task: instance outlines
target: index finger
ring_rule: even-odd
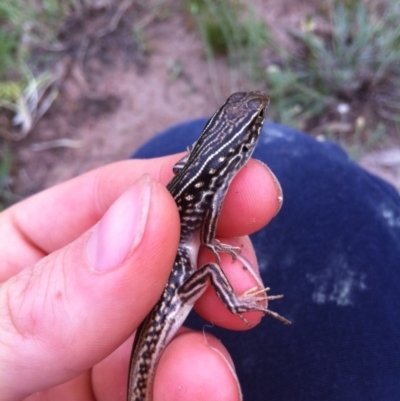
[[[95,224],[116,199],[135,181],[146,172],[165,185],[172,179],[172,167],[183,154],[145,160],[128,160],[115,163],[102,167],[46,190],[17,204],[0,214],[0,237],[5,239],[0,242],[0,253],[4,264],[7,260],[17,264],[21,268],[62,247],[74,240]],[[280,189],[271,173],[260,163],[250,161],[239,173],[232,184],[226,198],[219,223],[218,235],[230,237],[248,234],[261,228],[274,216],[279,208]]]

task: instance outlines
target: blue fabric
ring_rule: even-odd
[[[278,178],[283,188],[284,204],[279,214],[268,226],[252,236],[264,283],[272,288],[271,294],[285,294],[285,299],[271,303],[271,308],[292,321],[292,326],[286,326],[266,316],[257,328],[240,333],[212,327],[193,313],[188,319],[187,325],[200,330],[204,328],[221,339],[232,355],[242,387],[244,400],[262,401],[269,400],[400,400],[400,197],[390,185],[370,174],[351,161],[343,150],[334,143],[318,141],[300,132],[268,121],[264,127],[253,157],[266,163]],[[150,141],[135,153],[135,158],[147,158],[171,154],[184,150],[198,138],[207,119],[198,119],[170,128]]]

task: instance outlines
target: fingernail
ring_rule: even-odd
[[[149,176],[145,175],[138,180],[115,201],[95,227],[93,232],[86,246],[87,257],[90,264],[93,269],[100,272],[106,272],[118,268],[128,257],[141,242],[146,225],[151,195],[151,181]]]
[[[264,167],[267,169],[271,176],[276,186],[278,194],[278,208],[276,211],[275,216],[278,214],[282,207],[283,203],[283,193],[282,188],[277,178],[270,168],[264,163],[262,161],[258,160],[255,160],[258,162]]]

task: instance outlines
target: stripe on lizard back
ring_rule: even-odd
[[[129,372],[128,401],[151,401],[155,371],[161,354],[192,308],[194,303],[203,293],[210,282],[221,300],[232,313],[240,317],[248,324],[242,314],[251,311],[259,311],[277,318],[286,324],[290,322],[267,308],[269,301],[283,297],[281,296],[266,296],[267,289],[251,290],[241,296],[236,295],[220,266],[219,252],[224,252],[232,255],[233,260],[237,258],[240,248],[221,243],[215,238],[218,219],[226,193],[234,177],[250,158],[256,145],[265,117],[265,112],[269,102],[268,96],[261,92],[239,92],[230,96],[222,107],[210,118],[196,143],[191,147],[189,155],[179,161],[174,168],[175,176],[167,186],[177,205],[180,216],[181,228],[180,241],[175,260],[170,275],[160,299],[137,330],[133,347]],[[209,263],[198,268],[197,257],[200,245],[209,248],[215,255],[216,263]]]

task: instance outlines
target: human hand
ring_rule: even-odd
[[[133,333],[160,296],[174,260],[179,238],[179,217],[173,199],[163,186],[171,179],[173,166],[179,155],[157,159],[124,161],[101,168],[42,192],[0,213],[0,349],[0,397],[2,401],[29,400],[125,400],[128,366]],[[230,357],[222,345],[211,336],[182,329],[162,354],[155,378],[154,399],[220,399],[239,400],[240,392]],[[243,245],[242,254],[256,267],[256,260],[250,242],[245,236],[263,227],[279,210],[280,188],[268,170],[258,162],[250,161],[235,178],[228,193],[219,222],[218,235],[226,242]],[[205,318],[224,327],[239,329],[246,328],[240,319],[230,314],[209,288],[196,305],[197,311]],[[222,264],[230,282],[239,294],[259,284],[254,277],[242,268],[239,262],[232,263],[230,257],[222,254]],[[260,313],[250,313],[245,316],[253,325],[261,319]],[[213,258],[205,249],[198,258],[202,263]]]

